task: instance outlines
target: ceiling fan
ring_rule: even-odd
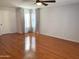
[[[47,6],[48,4],[46,3],[55,3],[57,1],[53,0],[49,1],[44,1],[36,0],[36,3],[34,3],[40,6],[41,5]]]

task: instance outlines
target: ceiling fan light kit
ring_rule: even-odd
[[[53,0],[49,1],[44,1],[36,0],[36,5],[41,6],[42,5],[47,6],[48,4],[46,3],[55,3],[57,1]]]
[[[42,4],[43,3],[40,2],[36,3],[36,5],[41,6]]]

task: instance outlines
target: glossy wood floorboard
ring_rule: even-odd
[[[51,37],[43,35],[31,33],[27,34],[18,34],[14,33],[16,34],[8,34],[0,36],[0,59],[79,59],[79,43],[72,42],[60,39],[53,37]]]

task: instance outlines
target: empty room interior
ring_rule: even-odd
[[[79,0],[0,0],[0,59],[79,59]]]

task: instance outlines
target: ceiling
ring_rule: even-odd
[[[37,6],[34,4],[36,0],[0,0],[0,7],[16,7],[29,8],[41,8],[46,6]],[[50,6],[54,6],[55,4],[55,6],[67,4],[75,3],[79,3],[79,0],[56,0],[56,3],[49,3],[49,4],[48,8]]]

